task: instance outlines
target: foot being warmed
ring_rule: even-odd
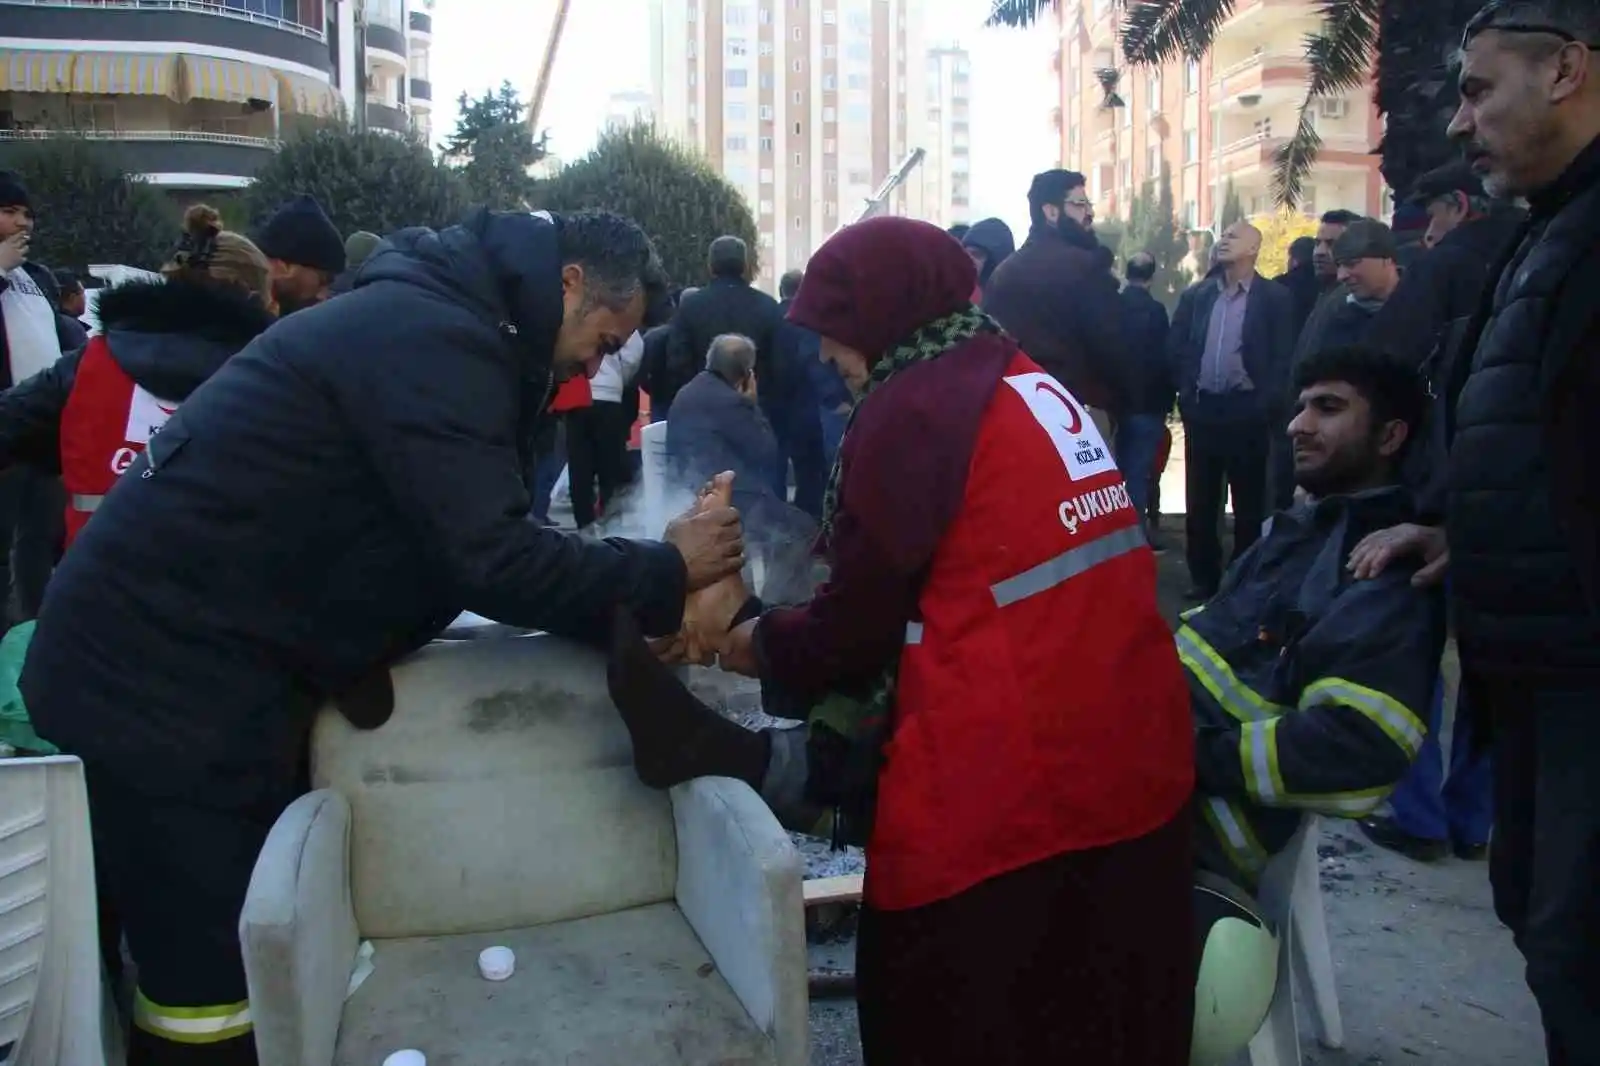
[[[609,692],[632,738],[636,771],[641,781],[653,788],[666,788],[700,776],[726,776],[739,779],[760,790],[769,755],[769,740],[765,733],[751,731],[725,718],[693,696],[672,670],[653,655],[631,612],[619,608],[614,617],[607,675]]]

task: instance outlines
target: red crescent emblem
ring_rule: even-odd
[[[1057,398],[1067,410],[1070,421],[1064,426],[1069,435],[1077,435],[1082,431],[1083,425],[1081,416],[1076,405],[1068,395],[1052,381],[1044,380],[1036,383],[1036,391],[1045,391]]]

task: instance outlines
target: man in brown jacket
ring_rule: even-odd
[[[1130,379],[1135,363],[1123,357],[1116,279],[1097,260],[1098,241],[1093,232],[1093,203],[1086,197],[1084,176],[1057,168],[1036,175],[1028,193],[1032,225],[1024,244],[995,270],[984,291],[982,307],[1021,343],[1022,348],[1082,402],[1100,413],[1121,411],[1134,390]]]

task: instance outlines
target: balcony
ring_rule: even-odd
[[[0,130],[0,159],[4,158],[7,147],[18,142],[47,140],[59,137],[79,137],[111,145],[120,164],[133,172],[143,174],[155,184],[183,187],[220,188],[241,187],[278,148],[280,142],[267,138],[182,130]]]
[[[432,99],[431,80],[413,77],[409,81],[408,99],[414,103],[431,103]]]
[[[1270,173],[1275,165],[1276,153],[1290,138],[1266,133],[1256,133],[1221,146],[1212,163],[1212,180],[1219,180],[1230,177],[1239,180]],[[1371,146],[1364,138],[1352,136],[1326,136],[1318,153],[1317,168],[1332,167],[1340,169],[1371,167],[1377,165]]]
[[[365,43],[370,55],[374,51],[385,54],[378,57],[403,66],[407,63],[408,50],[404,30],[378,21],[369,21],[365,28]]]
[[[426,36],[431,38],[432,32],[432,23],[431,14],[417,10],[412,10],[409,14],[409,29],[412,34]]]
[[[366,105],[366,120],[369,128],[401,133],[408,132],[412,127],[407,113],[400,107],[369,101]]]
[[[1288,53],[1259,53],[1214,73],[1211,88],[1213,96],[1225,107],[1252,106],[1276,102],[1280,98],[1303,98],[1310,70],[1303,55]]]
[[[170,50],[175,42],[199,44],[246,53],[269,64],[272,59],[299,64],[319,71],[332,72],[331,56],[322,27],[247,11],[212,0],[0,0],[6,36],[25,41],[127,41],[127,50],[134,53],[144,41]]]

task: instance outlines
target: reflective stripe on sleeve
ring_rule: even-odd
[[[1353,709],[1374,723],[1411,759],[1415,759],[1426,735],[1426,726],[1418,717],[1401,703],[1383,692],[1336,677],[1318,679],[1306,687],[1301,694],[1300,708],[1304,710],[1327,705],[1340,705]]]
[[[226,1005],[199,1007],[172,1007],[155,1004],[140,991],[135,994],[134,1021],[141,1030],[172,1043],[191,1044],[205,1044],[218,1043],[244,1036],[253,1030],[248,1000]]]
[[[103,495],[81,494],[72,494],[70,501],[71,507],[78,512],[91,513],[96,511],[105,498]]]
[[[1207,797],[1201,807],[1203,816],[1222,844],[1230,860],[1241,870],[1253,879],[1259,877],[1270,855],[1256,838],[1242,812],[1230,801],[1217,797]]]
[[[1240,680],[1221,655],[1188,625],[1182,625],[1174,637],[1180,660],[1184,666],[1226,713],[1243,722],[1253,721],[1282,715],[1293,709],[1268,701]]]
[[[1244,780],[1249,793],[1264,805],[1278,805],[1287,794],[1279,763],[1276,729],[1281,719],[1273,718],[1245,723],[1241,729],[1240,754]]]
[[[1089,543],[1069,550],[1047,561],[992,586],[991,591],[998,607],[1005,607],[1053,588],[1101,564],[1146,546],[1147,542],[1141,529],[1134,525],[1107,534]]]
[[[923,642],[924,626],[922,622],[908,622],[906,627],[905,642],[908,645],[919,645]]]

